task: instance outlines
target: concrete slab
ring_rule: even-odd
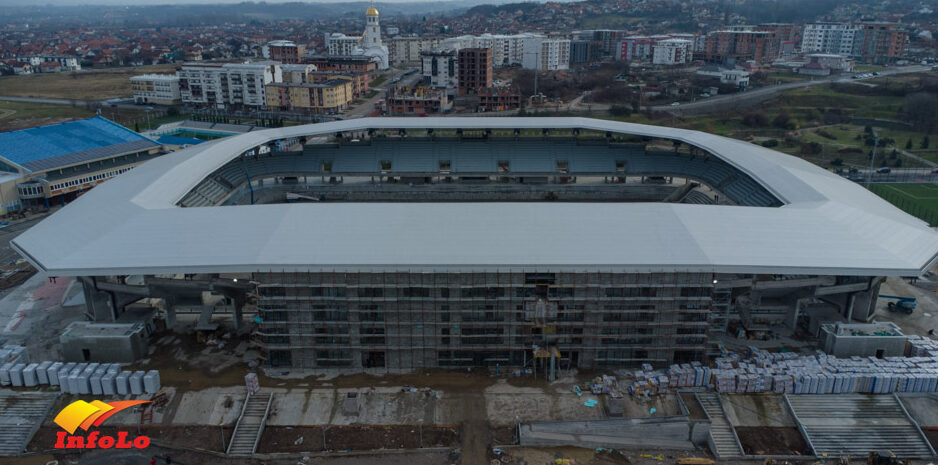
[[[174,424],[201,424],[205,425],[234,424],[237,420],[240,414],[245,394],[245,388],[241,386],[235,387],[211,388],[198,391],[186,392],[183,396],[174,416],[170,421]]]
[[[735,394],[733,395],[721,395],[721,399],[727,413],[727,417],[731,425],[750,427],[760,426],[771,427],[792,427],[796,426],[794,419],[785,405],[782,396],[773,394]]]
[[[908,394],[900,394],[899,398],[906,410],[921,427],[938,427],[938,395],[931,393],[912,393]]]

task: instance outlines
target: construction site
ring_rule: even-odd
[[[391,464],[708,464],[746,462],[805,464],[830,461],[891,465],[935,457],[938,422],[938,344],[933,337],[938,233],[865,190],[800,160],[754,145],[691,131],[573,118],[380,118],[257,131],[167,154],[96,188],[9,242],[38,272],[1,299],[0,454],[15,463],[97,463],[118,458],[129,463],[170,456],[175,463]],[[103,435],[126,431],[151,438],[147,451],[66,450],[54,447],[63,427],[53,419],[75,400],[145,400],[94,427]]]

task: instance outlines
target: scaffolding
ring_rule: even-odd
[[[713,297],[712,275],[707,273],[651,273],[559,272],[548,270],[486,272],[270,272],[253,274],[258,284],[261,339],[266,349],[269,364],[304,368],[342,367],[346,368],[398,370],[432,367],[519,367],[533,363],[536,347],[556,353],[560,367],[631,367],[646,363],[667,364],[703,358],[708,342],[708,329]]]

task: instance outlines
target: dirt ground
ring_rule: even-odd
[[[938,450],[938,430],[923,430],[923,432],[926,437],[934,449]]]
[[[326,431],[326,450],[344,451],[349,450],[402,449],[415,449],[419,447],[422,428],[423,447],[453,447],[457,442],[458,431],[456,426],[446,426],[390,425],[388,426],[329,426]],[[324,450],[322,442],[323,434],[323,427],[266,427],[259,443],[258,453],[307,452],[317,452]]]
[[[796,428],[790,427],[736,427],[735,430],[746,453],[752,455],[803,455],[810,454],[806,442]]]
[[[707,416],[694,395],[694,393],[688,392],[680,392],[679,394],[684,403],[687,407],[689,412],[689,417],[693,419],[701,419],[706,420]]]

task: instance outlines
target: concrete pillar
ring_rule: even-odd
[[[243,307],[246,302],[246,297],[242,294],[240,294],[231,298],[232,302],[232,318],[234,329],[236,332],[240,330],[242,326],[243,321]]]
[[[93,321],[100,322],[112,322],[116,319],[115,315],[113,297],[109,292],[101,291],[96,288],[96,277],[79,277],[80,282],[82,283],[86,309],[86,313]]]
[[[175,307],[176,303],[176,300],[174,296],[166,296],[163,298],[164,302],[165,320],[167,329],[172,330],[176,325],[176,311]]]

